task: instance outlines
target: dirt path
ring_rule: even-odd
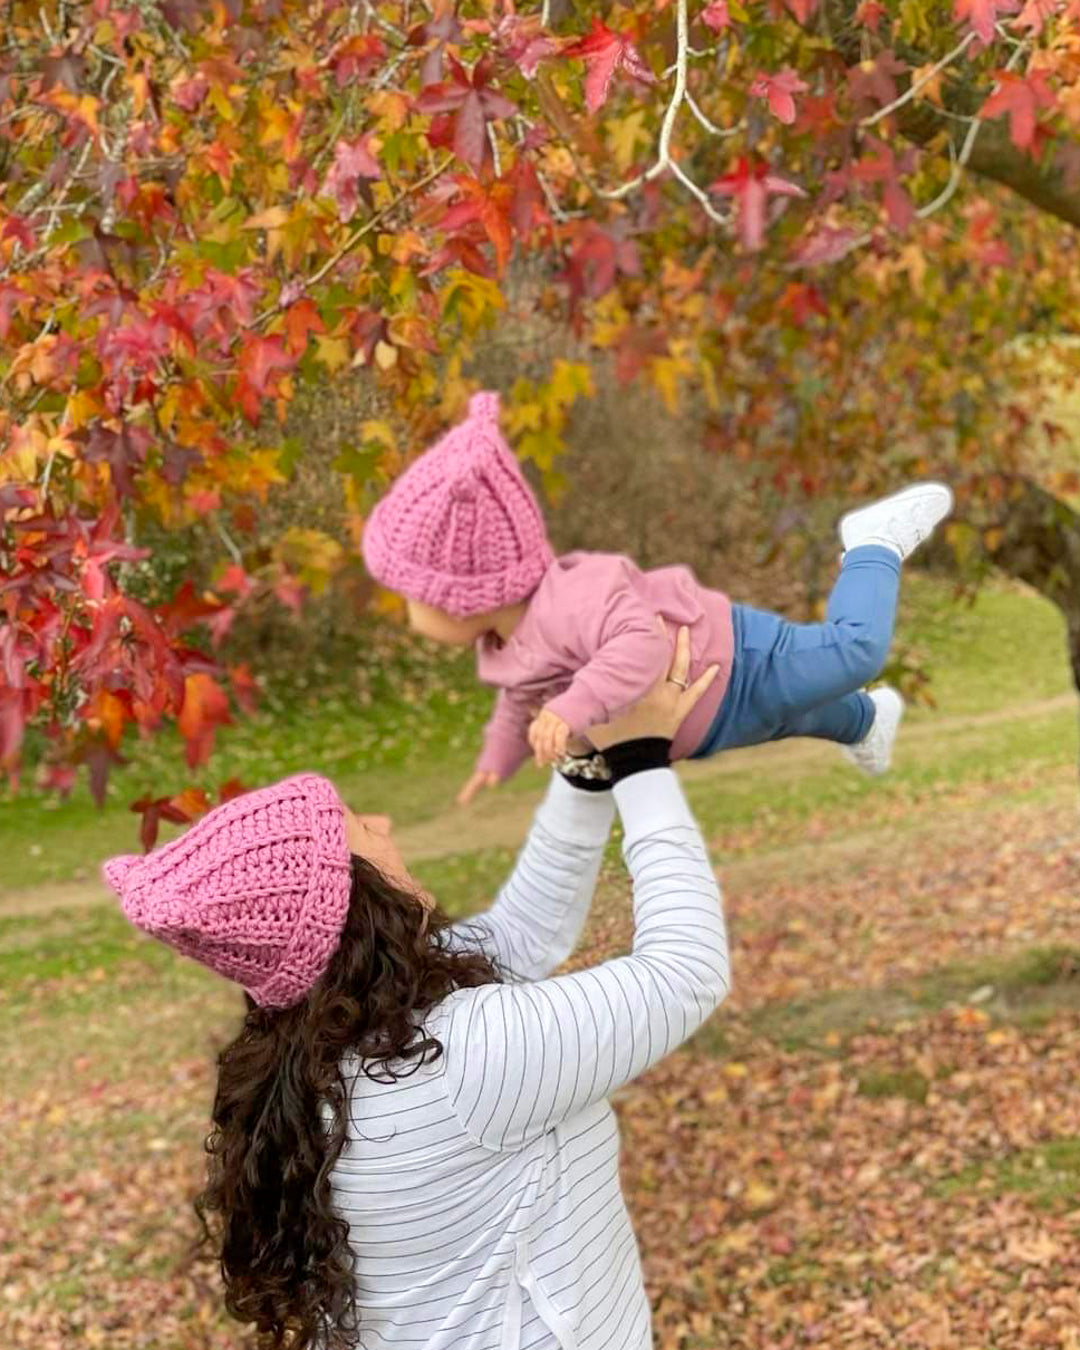
[[[415,863],[491,848],[515,848],[523,839],[538,798],[536,793],[509,793],[489,795],[468,808],[451,810],[395,831],[404,858]],[[812,741],[800,740],[729,752],[713,759],[685,764],[681,772],[688,782],[735,777],[751,769],[767,772],[771,764],[777,773],[811,764],[834,752],[830,747]],[[902,734],[905,743],[923,744],[941,736],[1049,714],[1076,705],[1075,696],[1070,693],[1052,699],[970,715],[938,718],[907,727]],[[9,916],[42,913],[61,908],[92,905],[109,900],[109,891],[96,879],[0,891],[0,915]],[[865,837],[831,841],[824,854],[822,840],[806,844],[806,853],[826,858],[835,854],[835,862],[865,847]],[[742,863],[730,862],[726,868],[759,867],[772,855],[765,854]],[[780,851],[787,857],[800,852],[800,845],[785,844]]]

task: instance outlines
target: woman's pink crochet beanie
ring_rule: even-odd
[[[264,1008],[284,1008],[301,1001],[323,974],[339,944],[351,893],[351,862],[345,836],[344,806],[330,781],[309,772],[237,797],[211,811],[179,838],[144,856],[124,855],[104,863],[104,877],[119,896],[124,914],[135,926],[240,985]]]
[[[370,574],[386,588],[459,617],[478,615],[524,599],[532,593],[553,561],[541,510],[499,428],[499,396],[492,391],[471,396],[467,418],[448,432],[405,471],[374,510],[363,533],[363,554]]]

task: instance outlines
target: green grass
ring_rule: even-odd
[[[440,907],[451,916],[459,917],[484,904],[486,899],[492,899],[510,871],[515,854],[510,849],[495,848],[447,856],[420,862],[411,868],[412,873],[425,889],[437,899]]]
[[[859,1095],[870,1099],[899,1098],[921,1105],[925,1103],[930,1087],[929,1080],[919,1071],[910,1068],[894,1070],[873,1070],[860,1076],[857,1090]]]
[[[892,771],[882,779],[869,781],[846,766],[832,746],[817,746],[812,762],[802,762],[794,773],[779,760],[762,761],[761,771],[697,779],[688,785],[687,796],[706,833],[730,832],[751,824],[768,827],[782,844],[790,842],[790,831],[811,817],[826,814],[858,818],[872,825],[875,815],[888,814],[898,805],[914,810],[931,805],[944,794],[1024,776],[1047,788],[1055,773],[1072,770],[1077,760],[1077,718],[1071,707],[987,726],[943,728],[939,735],[902,739]]]
[[[212,791],[231,776],[253,786],[308,767],[331,775],[354,807],[391,814],[399,825],[420,822],[448,809],[472,762],[492,696],[474,681],[470,657],[393,647],[383,668],[359,690],[359,682],[346,663],[276,674],[260,712],[220,732],[218,749],[208,766],[194,774],[185,767],[175,734],[133,745],[128,768],[113,774],[105,808],[96,808],[83,784],[63,803],[30,790],[0,801],[0,890],[87,878],[112,853],[138,849],[136,821],[127,804],[147,791],[156,796],[194,781]],[[707,829],[736,828],[752,821],[797,826],[815,811],[874,810],[898,802],[917,805],[936,792],[1033,770],[1058,771],[1076,760],[1076,718],[1073,708],[989,726],[947,728],[941,720],[1037,702],[1069,692],[1060,614],[1047,602],[1007,584],[987,587],[972,608],[954,603],[949,586],[914,573],[906,579],[897,639],[916,648],[932,675],[937,712],[916,707],[909,714],[913,735],[902,740],[897,770],[879,783],[869,783],[841,763],[831,746],[794,774],[775,761],[688,789]],[[499,795],[537,792],[542,779],[528,768],[499,790]]]
[[[747,1014],[751,1030],[789,1051],[811,1051],[831,1055],[844,1054],[847,1044],[858,1035],[885,1031],[951,1005],[976,1004],[994,1020],[1027,1026],[1036,1025],[1064,1009],[1080,1010],[1080,951],[1057,948],[1032,948],[1001,957],[943,966],[919,978],[883,987],[839,990],[811,999],[765,1004]],[[695,1044],[705,1053],[724,1056],[730,1050],[730,1039],[721,1027],[709,1025],[699,1035]],[[886,1084],[876,1093],[872,1085],[865,1095],[908,1095],[903,1092],[889,1093]]]
[[[938,709],[912,708],[912,721],[988,712],[1012,703],[1031,703],[1061,695],[1071,690],[1064,619],[1055,606],[1017,585],[998,581],[979,592],[973,605],[955,600],[950,586],[916,572],[905,575],[896,632],[897,644],[909,645],[920,655],[931,678],[931,691]]]
[[[938,1185],[936,1193],[947,1198],[960,1194],[987,1190],[997,1197],[1007,1193],[1020,1193],[1040,1209],[1055,1212],[1074,1210],[1080,1201],[1080,1139],[1067,1137],[1009,1154],[1004,1158],[975,1162]]]
[[[173,960],[168,950],[157,943],[147,942],[112,906],[95,906],[83,909],[61,909],[46,914],[0,918],[0,987],[5,1001],[16,999],[26,986],[42,981],[71,977],[93,980],[105,979],[120,965],[136,965],[146,974],[166,968]]]

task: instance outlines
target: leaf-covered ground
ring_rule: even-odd
[[[1073,711],[1061,709],[1041,731],[1023,705],[995,704],[973,686],[968,709],[1001,716],[936,738],[910,732],[890,783],[856,789],[828,756],[770,753],[746,774],[689,775],[688,789],[714,846],[733,938],[734,994],[694,1043],[620,1094],[625,1187],[641,1243],[660,1350],[794,1350],[804,1346],[942,1350],[1080,1349],[1080,884]],[[6,1349],[219,1350],[244,1343],[224,1318],[213,1268],[189,1255],[214,1050],[238,1016],[233,992],[130,931],[108,905],[0,915],[0,1344]],[[629,935],[627,887],[615,858],[606,866],[586,941],[575,965],[623,948]],[[481,893],[508,861],[499,849],[429,858],[424,879],[453,902]]]

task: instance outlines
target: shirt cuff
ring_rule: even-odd
[[[614,806],[611,792],[582,792],[573,787],[556,772],[537,814],[537,820],[554,838],[563,842],[587,846],[601,846],[606,842],[614,815]]]
[[[686,827],[697,831],[699,827],[686,801],[680,782],[671,768],[659,768],[638,773],[615,784],[611,794],[615,800],[624,829],[624,849],[639,840],[669,829]]]

